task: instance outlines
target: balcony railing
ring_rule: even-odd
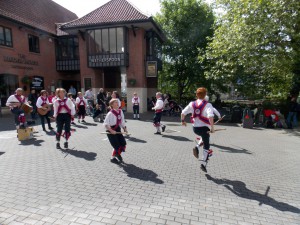
[[[56,60],[56,70],[59,71],[79,71],[80,69],[80,61],[78,58],[77,60],[73,59],[68,59],[63,60]]]

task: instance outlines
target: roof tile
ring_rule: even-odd
[[[62,29],[68,29],[85,26],[98,25],[103,25],[109,23],[127,22],[140,21],[138,20],[144,21],[149,19],[149,17],[140,12],[140,11],[127,1],[125,0],[112,0],[107,3],[81,18],[75,20],[71,22],[67,23],[62,26]]]
[[[57,30],[56,23],[63,23],[68,22],[74,20],[78,18],[74,13],[70,11],[56,3],[51,0],[0,0],[0,16],[2,16],[28,25],[33,27],[53,34],[57,34]]]

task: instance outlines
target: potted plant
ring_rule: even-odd
[[[30,84],[32,82],[32,78],[26,75],[21,79],[22,84],[23,83],[24,84]]]

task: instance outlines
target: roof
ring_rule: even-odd
[[[139,22],[150,21],[150,17],[147,16],[142,13],[136,8],[126,0],[112,0],[107,3],[81,18],[75,20],[71,22],[67,23],[62,26],[62,29],[68,29],[84,27],[88,26],[101,25],[116,23]]]
[[[76,14],[70,11],[56,3],[51,0],[0,0],[0,16],[35,28],[52,34],[57,34],[57,30],[56,23],[63,23],[68,22],[74,20],[78,18]]]

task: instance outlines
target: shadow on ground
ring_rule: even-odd
[[[178,141],[189,142],[193,142],[193,141],[185,137],[179,136],[167,135],[163,134],[162,137],[164,138],[168,138]]]
[[[274,199],[268,196],[268,193],[270,189],[270,187],[268,187],[265,194],[263,194],[257,193],[247,188],[245,183],[241,181],[235,180],[222,179],[214,178],[207,174],[205,175],[208,180],[212,181],[217,184],[223,186],[239,197],[251,200],[255,200],[256,201],[261,205],[263,204],[268,205],[278,210],[283,211],[288,211],[290,212],[299,214],[300,213],[300,209],[286,203],[277,201]]]
[[[132,164],[121,163],[123,164],[119,164],[119,165],[124,171],[127,175],[129,177],[137,179],[144,181],[149,181],[153,182],[157,184],[163,184],[164,182],[156,177],[158,176],[155,172],[151,171],[153,170],[143,169]]]
[[[88,161],[92,161],[96,159],[97,153],[92,152],[88,152],[79,150],[67,149],[60,149],[61,152],[67,155],[63,156],[66,157],[69,155],[72,155],[79,158],[82,158]]]
[[[33,139],[23,140],[25,141],[20,141],[20,144],[19,145],[27,146],[31,145],[36,146],[42,146],[41,143],[45,141],[43,140],[39,140],[35,138],[31,138]]]
[[[252,152],[246,149],[240,148],[238,148],[240,149],[226,146],[223,146],[215,144],[210,144],[210,145],[219,149],[220,149],[221,152],[236,153],[251,154],[252,154]]]
[[[147,143],[147,141],[140,139],[132,137],[128,137],[127,140],[130,141],[138,143]],[[126,139],[126,136],[125,137]]]

